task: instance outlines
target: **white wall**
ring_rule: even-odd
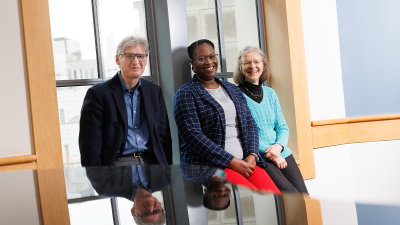
[[[0,158],[24,155],[34,154],[33,145],[29,99],[23,36],[20,4],[20,0],[1,0],[0,7],[0,80]],[[0,188],[0,218],[1,224],[42,224],[37,188],[35,172],[31,171],[0,172],[0,179],[1,183]]]
[[[344,99],[341,68],[339,38],[337,18],[336,5],[336,0],[301,0],[303,27],[307,74],[309,98],[310,112],[311,121],[342,118],[346,118]]]
[[[0,173],[0,179],[3,183],[0,186],[0,197],[1,201],[0,206],[0,224],[25,224],[36,225],[42,224],[41,215],[37,190],[35,187],[37,186],[36,180],[37,180],[36,172],[32,171],[9,171]]]
[[[33,144],[31,124],[30,111],[25,58],[24,45],[20,7],[20,2],[15,0],[1,0],[0,15],[0,30],[2,31],[0,37],[0,77],[1,75],[0,89],[0,158],[33,154]]]
[[[384,205],[395,205],[400,206],[400,165],[399,161],[400,157],[400,140],[394,140],[392,141],[388,141],[372,142],[352,144],[350,145],[351,151],[354,191],[354,196],[357,203],[375,204]]]
[[[324,148],[314,149],[314,155],[316,175],[316,179],[310,179],[305,182],[311,197],[314,198],[320,199],[322,212],[323,221],[324,225],[334,225],[338,224],[345,225],[350,225],[357,224],[357,216],[356,207],[354,199],[354,189],[352,167],[351,149],[349,145],[342,145],[338,146],[333,146]]]
[[[400,157],[400,141],[371,142],[343,145],[314,149],[316,179],[307,180],[306,184],[311,196],[320,199],[321,203],[323,221],[324,225],[349,224],[349,225],[358,224],[357,211],[357,203],[392,205],[400,205],[400,177],[398,173],[400,169],[398,161]],[[337,16],[336,0],[301,0],[303,25],[310,107],[311,121],[342,118],[346,117],[343,87],[341,62]]]

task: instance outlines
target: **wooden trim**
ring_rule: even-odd
[[[0,166],[13,164],[26,163],[33,162],[37,160],[37,156],[35,155],[26,155],[24,156],[18,156],[14,157],[0,158]]]
[[[317,148],[335,145],[345,144],[349,143],[349,137],[348,124],[336,124],[332,125],[320,126],[314,127],[312,128],[313,138],[313,148]]]
[[[70,220],[69,215],[67,195],[65,183],[64,173],[64,169],[38,169],[37,172],[39,193],[40,197],[43,222],[44,225],[51,225],[55,224],[66,225],[70,225]]]
[[[318,126],[328,125],[335,124],[354,123],[365,122],[378,121],[389,120],[400,119],[400,113],[398,114],[392,114],[378,115],[370,116],[356,117],[344,118],[328,120],[312,121],[311,124],[313,127]]]
[[[349,124],[349,143],[358,143],[363,142],[380,141],[393,140],[400,139],[400,118],[395,120],[375,121],[370,122],[352,123]]]
[[[286,225],[293,225],[298,224],[305,225],[309,224],[307,220],[307,208],[306,203],[302,195],[297,194],[288,192],[282,192],[281,194],[282,200],[284,221]]]
[[[38,186],[42,216],[43,225],[58,224],[70,224],[67,198],[63,170],[63,166],[60,127],[58,114],[57,95],[53,56],[52,41],[48,0],[20,0],[24,39],[25,47],[29,95],[30,100],[34,149],[37,156],[37,172]],[[55,170],[51,168],[61,168]]]
[[[49,13],[48,0],[38,0],[34,1],[28,0],[21,0],[21,10],[25,47],[27,71],[32,123],[32,128],[34,147],[37,157],[38,155],[37,164],[38,168],[63,168],[60,127],[59,122],[56,86],[55,74],[53,57],[52,40],[50,25],[50,17]]]
[[[30,162],[26,163],[22,163],[10,165],[6,165],[0,166],[0,172],[6,171],[23,170],[35,170],[37,169],[37,165],[36,162]]]
[[[271,73],[270,84],[277,94],[279,98],[284,116],[289,128],[289,141],[288,146],[292,151],[295,158],[301,160],[300,169],[305,179],[315,178],[315,173],[313,149],[311,123],[310,118],[308,92],[303,34],[301,10],[301,4],[300,0],[263,0],[265,24],[267,54],[271,67]]]
[[[320,202],[319,200],[310,198],[309,196],[305,195],[303,195],[304,200],[305,200],[307,215],[307,219],[308,225],[321,225],[323,224],[321,207]]]
[[[385,120],[375,121],[371,120],[367,122],[354,122],[342,124],[319,125],[312,128],[313,138],[313,142],[314,148],[318,148],[351,143],[358,143],[375,141],[379,141],[396,140],[400,139],[400,119],[394,119],[390,120]]]

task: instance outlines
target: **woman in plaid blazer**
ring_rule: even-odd
[[[180,152],[181,164],[195,164],[210,165],[224,169],[227,174],[227,179],[233,182],[249,182],[253,185],[254,189],[267,189],[276,193],[280,193],[267,174],[261,167],[265,167],[267,165],[262,161],[258,151],[259,142],[258,137],[257,127],[253,119],[241,90],[231,83],[221,81],[215,77],[218,66],[218,59],[215,53],[213,42],[203,39],[193,43],[188,47],[188,51],[192,67],[195,73],[193,79],[179,88],[174,97],[174,116],[182,143],[180,147]],[[226,118],[227,113],[235,114],[235,112],[225,112],[221,104],[226,102],[219,102],[210,94],[210,90],[216,90],[221,87],[229,96],[228,101],[232,101],[235,109],[237,118],[236,123],[236,127],[238,127],[238,134],[239,144],[235,147],[242,149],[243,158],[235,157],[229,149],[225,150]]]

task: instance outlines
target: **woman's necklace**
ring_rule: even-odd
[[[247,87],[245,87],[249,94],[256,99],[258,98],[262,98],[263,96],[263,92],[261,88],[261,93],[259,95],[255,95],[251,92],[249,91]]]

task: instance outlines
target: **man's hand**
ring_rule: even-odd
[[[251,165],[255,168],[256,164],[256,158],[250,154],[243,160],[246,162]]]
[[[265,152],[263,153],[265,153],[265,157],[273,161],[274,159],[275,158],[279,158],[277,157],[281,155],[280,154],[283,148],[282,147],[280,144],[274,144],[267,148]]]
[[[244,176],[245,177],[247,178],[251,176],[252,175],[255,168],[254,166],[245,161],[235,157],[229,164],[228,167]],[[255,157],[251,156],[249,157],[253,157],[253,158]]]
[[[278,157],[273,160],[274,164],[280,169],[283,169],[287,167],[287,163],[285,159],[281,156]]]

